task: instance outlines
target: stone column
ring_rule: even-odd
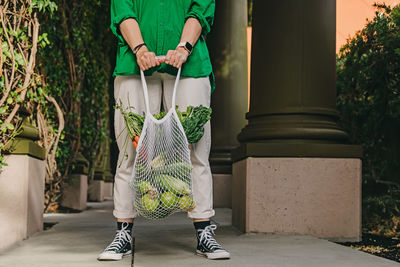
[[[14,140],[9,143],[6,149],[9,154],[5,156],[4,160],[7,165],[2,167],[0,175],[0,250],[4,249],[12,245],[16,242],[24,239],[38,232],[43,230],[44,192],[45,188],[45,173],[46,169],[45,158],[45,150],[34,142],[39,139],[38,131],[26,118],[20,128],[21,132]]]
[[[337,124],[339,114],[336,108],[335,58],[336,0],[277,0],[254,1],[252,44],[250,110],[247,114],[248,124],[238,136],[241,146],[234,154],[235,161],[233,175],[233,223],[245,232],[283,232],[315,235],[319,237],[338,239],[357,240],[361,237],[361,161],[362,151],[360,147],[346,144],[347,135]]]
[[[217,0],[214,25],[207,41],[210,51],[216,82],[216,89],[211,98],[211,104],[213,111],[211,123],[212,135],[212,148],[210,156],[210,162],[213,174],[214,182],[214,207],[231,207],[231,190],[232,158],[231,151],[239,146],[236,136],[244,126],[246,122],[243,114],[248,111],[247,68],[247,0]]]

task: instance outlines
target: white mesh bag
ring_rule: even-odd
[[[134,170],[131,182],[131,187],[136,193],[135,201],[135,206],[140,215],[149,219],[161,219],[166,217],[177,211],[187,211],[193,209],[194,205],[192,193],[192,182],[191,177],[192,167],[190,159],[190,152],[188,142],[184,131],[175,109],[175,105],[176,93],[180,77],[181,69],[179,69],[177,75],[174,88],[171,108],[165,116],[165,117],[159,120],[155,119],[150,112],[147,86],[144,74],[141,70],[141,77],[144,94],[146,111],[142,132],[136,150],[136,156],[134,166]]]

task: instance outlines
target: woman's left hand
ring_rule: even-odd
[[[189,55],[189,53],[186,49],[182,47],[179,47],[175,50],[169,50],[165,58],[165,63],[173,66],[177,68],[181,68],[184,62],[185,63],[186,62]]]

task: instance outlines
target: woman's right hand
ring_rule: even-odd
[[[149,51],[146,46],[141,47],[139,50],[136,54],[137,62],[141,70],[144,71],[151,68],[159,65],[164,62],[161,61],[163,60],[157,60],[156,57],[155,53]]]

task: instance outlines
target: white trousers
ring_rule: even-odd
[[[135,150],[127,134],[124,118],[119,110],[115,110],[115,133],[119,150],[118,164],[116,171],[114,187],[114,206],[113,215],[117,218],[123,219],[135,217],[139,215],[134,206],[135,192],[130,188],[129,183],[133,172],[133,168],[135,157]],[[193,166],[192,177],[192,185],[193,195],[196,206],[194,210],[188,213],[188,218],[205,219],[214,216],[213,203],[212,176],[209,164],[209,156],[211,144],[211,134],[210,121],[203,127],[205,128],[204,135],[198,143],[191,145],[191,161]],[[201,105],[210,107],[211,89],[210,82],[208,77],[197,78],[181,77],[177,91],[176,102],[180,110],[186,110],[186,106],[196,106]],[[140,76],[136,75],[128,75],[126,76],[116,76],[114,83],[114,97],[117,104],[122,103],[123,108],[132,107],[131,111],[142,115],[145,110],[144,96]],[[152,76],[146,76],[151,114],[159,113],[161,108],[161,102],[165,110],[169,110],[171,106],[174,83],[176,77],[168,74],[155,72]]]

